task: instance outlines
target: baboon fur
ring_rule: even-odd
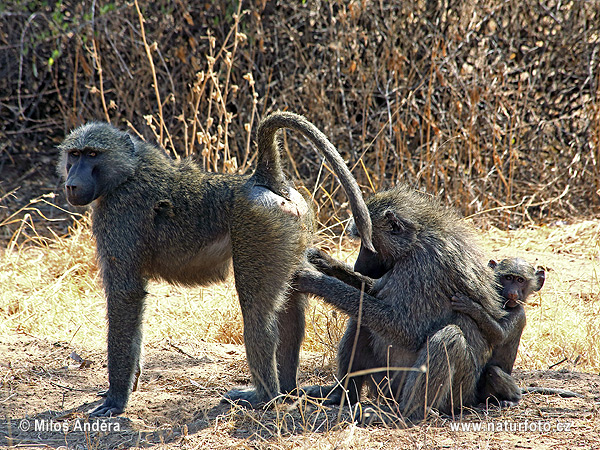
[[[452,310],[451,297],[456,292],[464,292],[497,321],[504,316],[493,273],[486,265],[471,229],[453,210],[443,207],[432,197],[401,185],[387,191],[377,193],[366,201],[372,221],[374,253],[362,245],[353,270],[314,249],[309,252],[309,259],[321,272],[307,267],[297,274],[295,285],[299,291],[317,295],[349,315],[348,327],[338,347],[338,375],[340,380],[353,372],[369,369],[382,369],[375,374],[354,376],[344,383],[348,388],[346,393],[340,386],[302,388],[311,396],[327,396],[327,403],[339,403],[345,394],[352,404],[359,400],[363,383],[367,381],[378,396],[390,396],[397,400],[399,412],[412,419],[423,419],[431,407],[448,413],[463,406],[474,405],[477,400],[476,384],[493,350],[471,317]]]
[[[503,302],[503,306],[507,312],[506,316],[498,321],[494,319],[478,304],[461,293],[457,293],[452,299],[453,310],[469,315],[474,319],[484,336],[493,347],[492,357],[486,366],[478,385],[478,397],[480,402],[497,403],[501,406],[515,406],[521,399],[523,393],[537,393],[549,395],[555,394],[565,397],[581,396],[569,390],[536,387],[520,388],[511,375],[523,331],[526,324],[526,316],[524,305],[531,294],[540,290],[545,283],[545,270],[540,267],[536,268],[522,258],[508,258],[498,262],[490,260],[489,265],[494,271],[498,290]]]
[[[309,205],[283,174],[277,131],[282,128],[291,128],[306,135],[325,156],[348,193],[353,208],[363,211],[359,226],[366,246],[370,248],[371,223],[358,186],[336,149],[316,127],[297,114],[277,112],[264,119],[259,125],[257,170],[252,176],[204,172],[191,160],[171,160],[163,149],[140,140],[106,123],[90,123],[74,130],[60,146],[61,155],[59,169],[64,177],[67,200],[74,205],[92,204],[93,231],[107,304],[108,328],[108,368],[109,386],[104,402],[91,413],[97,416],[119,414],[124,410],[141,366],[142,319],[148,279],[157,278],[181,285],[204,285],[224,280],[233,271],[244,323],[244,341],[254,389],[229,391],[225,398],[257,406],[295,389],[300,345],[304,336],[306,295],[292,289],[288,283],[305,259],[305,250],[312,240],[313,214]]]

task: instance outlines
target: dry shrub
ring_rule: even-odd
[[[597,99],[600,19],[596,2],[481,1],[457,4],[437,1],[397,2],[348,1],[266,2],[131,2],[66,1],[48,5],[33,1],[7,3],[0,8],[0,29],[7,44],[0,53],[0,87],[4,108],[0,110],[0,133],[8,139],[0,148],[2,162],[35,163],[55,151],[49,149],[73,126],[91,119],[109,120],[159,142],[175,155],[195,155],[208,170],[245,172],[253,161],[252,137],[259,117],[277,108],[303,113],[322,128],[343,153],[366,192],[386,188],[400,180],[439,195],[468,215],[493,210],[483,217],[503,227],[596,213],[600,205],[600,110]],[[340,232],[340,217],[346,217],[345,197],[319,157],[303,143],[286,147],[291,159],[290,172],[314,191],[323,225]],[[16,200],[4,196],[23,180],[0,184],[0,205],[11,207]]]

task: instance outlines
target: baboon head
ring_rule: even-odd
[[[519,258],[510,258],[502,260],[498,263],[494,260],[490,260],[488,264],[494,271],[496,275],[496,279],[499,284],[499,293],[507,300],[504,307],[513,308],[520,303],[524,303],[529,295],[533,292],[541,289],[545,280],[545,270],[539,266],[536,270],[531,264]]]
[[[354,270],[372,278],[379,278],[393,267],[394,263],[405,256],[409,252],[414,249],[422,235],[426,224],[429,229],[436,230],[436,221],[439,215],[431,199],[420,193],[411,190],[405,186],[400,185],[389,190],[377,193],[366,201],[373,226],[372,239],[376,254],[361,244],[359,255],[355,263]]]
[[[59,148],[61,155],[59,163],[59,170],[64,178],[66,195],[68,202],[75,206],[87,205],[113,189],[134,173],[136,164],[135,147],[134,143],[129,135],[105,123],[91,123],[78,128],[69,134]]]

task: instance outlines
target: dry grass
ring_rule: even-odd
[[[547,368],[566,358],[562,366],[592,372],[600,372],[600,348],[595,341],[600,332],[600,268],[598,238],[600,225],[597,220],[570,225],[532,228],[511,232],[494,229],[486,232],[483,243],[492,257],[521,255],[544,266],[548,271],[546,283],[542,291],[533,295],[528,308],[528,320],[517,365],[527,369]],[[70,237],[39,241],[38,245],[28,245],[4,251],[0,263],[0,282],[3,287],[0,297],[0,334],[23,333],[78,345],[103,347],[105,332],[105,305],[94,257],[93,240],[87,221],[82,221],[75,226]],[[145,341],[150,343],[168,339],[174,342],[201,340],[207,342],[243,344],[241,317],[232,279],[223,284],[205,288],[184,288],[160,282],[151,282],[146,305]],[[311,301],[304,350],[324,354],[329,362],[335,354],[335,348],[344,328],[345,316],[319,301]],[[347,242],[344,247],[337,249],[337,256],[350,261],[357,255],[354,245]]]
[[[196,414],[168,412],[173,398],[212,398],[233,382],[248,381],[247,367],[237,346],[214,350],[211,345],[242,344],[242,326],[233,281],[212,287],[189,289],[153,282],[146,302],[145,345],[150,356],[150,377],[145,388],[134,397],[146,396],[146,402],[158,404],[150,410],[141,409],[137,401],[131,405],[127,417],[145,417],[139,425],[123,423],[135,428],[112,437],[138,445],[154,445],[158,448],[173,448],[172,440],[190,448],[289,448],[344,449],[369,448],[373,445],[420,448],[429,441],[476,449],[485,441],[487,448],[497,448],[515,439],[509,434],[482,434],[450,431],[447,420],[434,419],[418,427],[390,434],[386,427],[357,428],[348,410],[342,412],[301,404],[264,411],[225,408],[216,413],[209,406],[201,407]],[[43,372],[61,376],[60,348],[73,349],[94,359],[103,358],[105,350],[105,307],[94,257],[93,243],[87,219],[74,226],[69,238],[44,239],[3,250],[0,259],[0,335],[16,338],[9,361],[14,361],[14,351],[24,346],[33,369],[21,369],[21,363],[3,368],[15,393],[21,383],[31,387],[48,382],[36,375],[39,367],[47,367]],[[545,266],[548,271],[546,284],[527,306],[528,321],[516,366],[521,374],[550,367],[597,374],[600,369],[600,354],[597,338],[600,328],[600,285],[598,277],[600,266],[598,239],[600,224],[597,220],[550,227],[537,227],[508,232],[493,229],[483,232],[483,243],[492,257],[519,255]],[[335,346],[343,330],[344,316],[314,299],[310,307],[302,372],[303,382],[328,382],[334,369]],[[469,421],[497,422],[539,419],[527,399],[527,406],[471,417]],[[181,361],[198,360],[200,354],[215,362],[204,370],[211,372],[209,376],[189,375],[181,371]],[[344,240],[342,247],[330,241],[322,243],[340,257],[352,260],[356,255],[355,247]],[[562,411],[556,418],[568,418],[567,409],[540,404],[547,422],[553,411]],[[42,351],[39,355],[27,344],[19,344],[19,336],[34,336]],[[95,375],[91,383],[104,382],[103,370],[96,368],[86,373]],[[58,378],[59,386],[68,384],[86,388],[86,382]],[[81,393],[76,392],[69,397],[76,408],[83,402]],[[40,443],[51,444],[57,435],[48,434],[38,438]],[[110,440],[98,445],[89,440],[87,448],[118,445]],[[55,343],[47,357],[43,355],[44,342]],[[74,442],[80,439],[76,433],[68,436]],[[51,419],[43,413],[35,417]],[[170,408],[180,409],[175,402]],[[179,363],[173,355],[183,358]]]
[[[579,369],[595,373],[600,372],[600,347],[597,342],[600,332],[600,224],[597,220],[550,227],[535,227],[509,232],[505,232],[495,229],[487,232],[485,241],[489,249],[500,256],[525,255],[532,263],[536,262],[547,269],[547,278],[543,289],[532,296],[527,307],[528,321],[523,337],[517,364],[525,369],[547,369],[557,364],[559,368]]]
[[[200,2],[172,1],[59,2],[49,3],[29,0],[0,6],[0,33],[7,43],[0,66],[1,116],[0,167],[11,175],[0,186],[0,217],[32,197],[8,196],[31,173],[52,177],[47,169],[56,153],[55,147],[69,129],[88,120],[106,120],[158,142],[174,155],[193,155],[210,171],[245,172],[252,166],[253,138],[259,118],[276,109],[286,109],[309,116],[340,150],[366,192],[380,190],[401,180],[435,194],[469,214],[478,213],[502,226],[550,222],[556,218],[597,214],[600,206],[600,111],[598,97],[600,21],[595,1],[477,1],[448,7],[444,2],[309,1],[274,4],[260,0]],[[325,226],[338,227],[336,218],[347,200],[320,159],[292,132],[286,144],[291,174],[308,185],[322,207],[320,218]],[[483,212],[503,208],[502,214]]]

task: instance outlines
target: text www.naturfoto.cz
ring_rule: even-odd
[[[526,421],[520,422],[501,421],[495,422],[453,422],[449,424],[452,431],[476,432],[480,431],[495,432],[540,432],[544,433],[555,432],[569,432],[572,426],[572,422],[559,422],[553,423],[545,421]]]

